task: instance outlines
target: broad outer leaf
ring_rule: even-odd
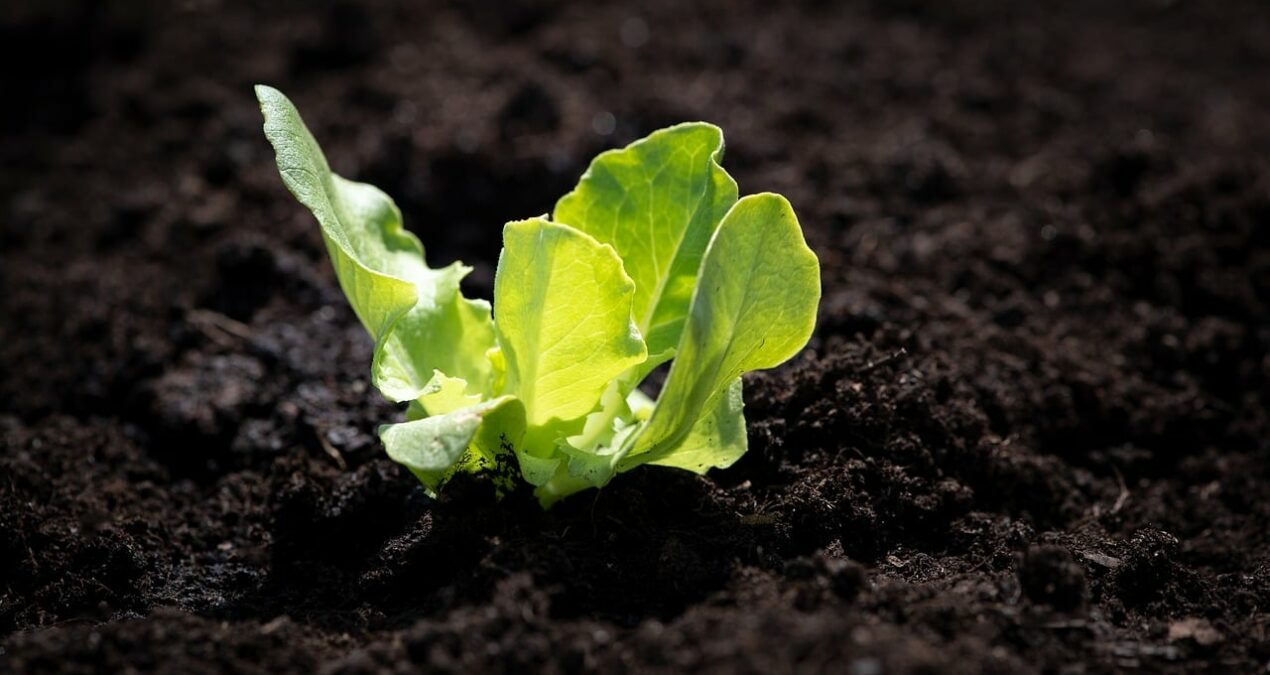
[[[523,420],[523,411],[513,397],[505,396],[440,415],[403,423],[380,427],[380,437],[390,458],[410,469],[432,494],[457,469],[467,453],[471,465],[470,470],[486,469],[486,459],[492,459],[498,452],[498,447],[480,447],[492,444],[494,430],[486,430],[486,443],[476,443],[482,424],[488,420],[492,427],[516,428],[513,422],[518,411]],[[496,421],[496,417],[509,418]]]
[[[265,120],[264,132],[276,151],[278,168],[287,187],[316,217],[342,289],[360,320],[377,342],[372,373],[377,387],[390,399],[402,401],[419,397],[436,370],[467,381],[470,393],[482,393],[489,385],[490,365],[484,354],[494,343],[489,306],[483,301],[462,298],[457,284],[470,269],[457,263],[436,271],[426,266],[418,239],[402,227],[401,214],[388,196],[373,186],[346,180],[330,172],[326,159],[291,102],[275,89],[260,85],[255,88]]]
[[[702,474],[712,468],[727,468],[737,461],[748,450],[748,439],[743,410],[742,379],[738,377],[730,383],[722,394],[715,396],[706,414],[698,419],[690,431],[678,445],[664,445],[653,451],[627,458],[618,468],[623,472],[640,464],[651,464],[682,469]]]
[[[700,264],[708,243],[720,220],[737,200],[737,184],[719,164],[725,146],[720,128],[700,122],[682,124],[655,132],[623,149],[607,151],[596,157],[574,190],[559,200],[552,215],[555,221],[576,227],[616,249],[635,284],[633,311],[637,326],[646,339],[649,354],[668,357],[679,340]]]
[[[505,391],[516,395],[524,404],[530,425],[540,427],[554,420],[576,421],[594,409],[610,380],[647,357],[646,348],[629,314],[634,286],[612,248],[573,228],[538,218],[506,224],[495,284],[496,325],[498,340],[506,366]]]
[[[806,246],[799,224],[787,200],[779,195],[767,193],[741,198],[725,217],[707,250],[676,357],[648,425],[636,439],[627,459],[633,464],[641,453],[652,452],[659,463],[718,465],[734,460],[735,445],[693,450],[691,461],[672,459],[675,448],[690,448],[688,439],[703,414],[743,372],[773,367],[792,357],[805,345],[813,330],[820,295],[819,264],[813,252]],[[723,419],[723,431],[735,423],[729,418]]]

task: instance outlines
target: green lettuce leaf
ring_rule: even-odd
[[[642,464],[650,464],[682,469],[702,474],[713,468],[727,468],[737,461],[748,450],[748,438],[743,409],[742,378],[736,377],[721,394],[714,397],[707,413],[696,421],[687,435],[677,444],[665,444],[649,452],[623,458],[618,470],[624,472]]]
[[[372,369],[374,383],[390,400],[409,401],[405,423],[380,427],[387,455],[411,470],[431,494],[455,472],[489,472],[501,492],[514,485],[513,460],[544,506],[582,489],[604,486],[614,474],[646,463],[700,472],[733,464],[747,449],[741,374],[775,366],[797,353],[811,336],[820,294],[818,261],[806,245],[790,204],[778,195],[762,194],[737,200],[737,185],[719,164],[724,145],[720,129],[704,123],[682,124],[596,158],[576,188],[557,203],[553,222],[544,217],[507,223],[495,281],[495,315],[487,302],[463,298],[458,284],[471,269],[457,262],[439,270],[427,267],[421,242],[403,228],[400,211],[381,190],[336,176],[290,101],[273,88],[256,89],[284,183],[316,217],[342,289],[376,343]],[[657,402],[636,388],[653,367],[675,358]]]
[[[416,402],[422,407],[423,411],[422,417],[444,414],[480,403],[482,398],[478,395],[467,394],[468,387],[466,382],[460,378],[452,378],[439,371],[434,371],[433,377],[420,393]]]
[[[516,395],[525,407],[529,427],[524,440],[522,469],[531,483],[540,484],[554,472],[555,462],[533,462],[552,459],[556,443],[568,434],[580,432],[585,416],[596,408],[610,381],[647,357],[645,345],[631,318],[631,303],[635,288],[612,248],[571,227],[537,218],[509,223],[504,230],[504,247],[500,256],[495,281],[496,328],[501,362],[505,364],[503,392]]]
[[[523,410],[513,396],[503,396],[441,415],[380,427],[380,437],[390,458],[407,467],[434,497],[440,485],[457,470],[476,471],[492,467],[500,454],[507,452],[516,439],[506,437],[517,428],[517,420],[523,420]]]
[[[792,357],[805,345],[813,331],[820,294],[818,260],[806,244],[790,203],[779,195],[767,193],[742,198],[725,216],[705,255],[685,327],[665,385],[646,427],[636,436],[627,454],[628,467],[642,462],[641,454],[650,453],[649,461],[696,470],[729,464],[738,456],[737,428],[743,429],[739,403],[717,403],[743,372],[774,367]],[[697,422],[711,406],[723,406],[719,411]],[[700,442],[693,439],[732,438],[731,442]]]
[[[720,165],[725,143],[720,128],[696,121],[662,129],[622,149],[606,151],[594,160],[575,189],[557,202],[553,215],[554,221],[574,226],[616,250],[635,285],[632,313],[652,357],[644,365],[644,373],[669,358],[678,342],[704,251],[718,224],[737,199],[737,184]]]
[[[265,134],[275,149],[278,168],[287,187],[316,217],[340,284],[353,309],[377,343],[371,372],[376,385],[387,398],[398,402],[415,399],[424,391],[436,370],[465,381],[470,394],[486,393],[492,369],[484,353],[495,344],[489,305],[485,301],[464,299],[459,292],[459,282],[471,269],[458,262],[438,270],[426,266],[420,241],[403,228],[400,212],[389,197],[371,185],[349,181],[332,173],[322,152],[291,102],[276,89],[257,85],[256,92],[265,121]]]

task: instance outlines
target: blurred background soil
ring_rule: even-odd
[[[1264,672],[1270,661],[1270,320],[1270,9],[1262,2],[706,2],[591,3],[185,2],[6,3],[0,14],[0,630],[0,672],[543,672],[630,671],[909,673]],[[395,198],[436,265],[460,258],[476,267],[465,290],[489,297],[502,222],[548,212],[596,153],[677,121],[707,119],[726,129],[728,167],[745,193],[772,190],[789,196],[823,265],[824,296],[817,332],[804,355],[746,382],[751,451],[735,468],[702,477],[647,467],[544,513],[522,492],[496,504],[481,481],[458,481],[436,503],[380,451],[373,429],[401,414],[368,386],[371,345],[341,297],[312,218],[281,187],[251,93],[254,82],[272,83],[294,98],[339,173],[379,185]]]

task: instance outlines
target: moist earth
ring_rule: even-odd
[[[0,155],[0,672],[651,672],[659,671],[905,673],[1264,672],[1270,662],[1270,320],[1270,13],[1262,2],[928,3],[924,2],[504,3],[282,2],[260,9],[215,0],[183,3],[8,3],[0,13],[5,132]],[[822,264],[824,295],[815,336],[803,355],[745,382],[751,451],[733,468],[703,476],[645,467],[543,512],[523,490],[496,502],[487,482],[459,479],[434,501],[377,446],[375,427],[402,415],[368,386],[371,344],[340,295],[314,221],[281,187],[252,96],[253,82],[275,84],[294,98],[340,173],[378,184],[395,198],[436,265],[459,258],[476,267],[464,290],[489,297],[502,222],[547,212],[597,153],[679,120],[709,119],[727,131],[727,166],[746,193],[770,189],[788,195]]]

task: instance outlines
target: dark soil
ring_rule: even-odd
[[[508,672],[651,671],[900,673],[1265,672],[1270,656],[1270,11],[1263,2],[868,3],[650,3],[644,6],[295,2],[254,11],[206,0],[188,2],[6,3],[0,13],[0,125],[0,672]],[[702,477],[647,467],[544,513],[522,492],[497,504],[481,481],[459,481],[434,503],[378,448],[374,427],[401,414],[368,387],[371,345],[340,296],[313,220],[282,189],[249,85],[276,84],[294,98],[341,173],[377,183],[395,197],[437,264],[460,258],[476,266],[467,291],[488,297],[502,222],[546,212],[597,152],[678,120],[711,119],[728,132],[728,165],[746,193],[773,189],[790,197],[823,264],[824,297],[817,334],[803,356],[747,382],[751,451],[735,468]]]

